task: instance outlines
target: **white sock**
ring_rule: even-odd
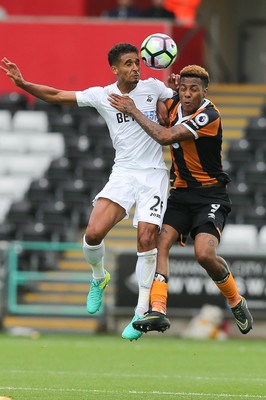
[[[140,316],[143,316],[145,312],[147,312],[149,308],[150,300],[150,291],[153,281],[156,268],[157,248],[156,248],[146,252],[137,253],[138,257],[136,268],[136,273],[139,290],[138,302],[134,312]]]
[[[103,241],[98,245],[92,246],[87,244],[85,239],[85,235],[84,234],[83,241],[83,252],[86,260],[90,265],[92,269],[93,273],[93,279],[97,280],[101,280],[105,278],[104,260],[105,248],[104,241]]]

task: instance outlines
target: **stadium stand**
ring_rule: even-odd
[[[0,190],[1,212],[1,221],[8,224],[8,218],[14,215],[12,208],[12,202],[22,201],[33,180],[42,178],[45,172],[54,158],[59,157],[64,153],[65,147],[63,135],[57,132],[49,133],[49,120],[46,112],[27,110],[26,98],[22,95],[11,93],[10,95],[5,94],[0,97],[0,115],[8,116],[9,121],[4,130],[0,130],[0,171],[1,186]],[[18,224],[19,221],[14,220],[11,224]],[[11,231],[8,227],[7,233]],[[7,107],[7,109],[2,108]]]
[[[29,105],[24,95],[13,93],[0,96],[0,107],[3,117],[9,119],[0,135],[1,171],[5,178],[18,175],[29,178],[22,196],[9,195],[10,199],[18,201],[25,197],[32,205],[36,216],[39,208],[43,210],[46,196],[49,202],[62,201],[68,210],[72,201],[73,211],[68,213],[74,231],[86,226],[88,214],[86,210],[95,194],[106,182],[113,164],[114,152],[105,121],[93,108],[51,105],[37,99]],[[234,206],[229,218],[229,223],[245,223],[252,220],[260,228],[264,222],[264,210],[262,205],[265,200],[266,194],[262,184],[266,176],[264,160],[266,147],[260,139],[265,131],[265,119],[261,113],[263,102],[262,93],[256,93],[253,85],[212,85],[210,96],[225,115],[225,166],[232,178],[232,182],[229,186],[229,192]],[[246,92],[252,98],[251,105],[244,101]],[[245,108],[245,122],[242,115],[238,117],[239,109]],[[5,205],[2,212],[2,222],[7,209]],[[80,232],[73,232],[73,237]],[[8,183],[6,178],[3,186]],[[170,161],[167,157],[168,166]],[[80,216],[78,212],[80,206]]]
[[[18,110],[16,102],[7,110],[11,119],[4,129],[0,130],[0,163],[1,173],[0,200],[0,240],[47,241],[80,241],[91,211],[91,202],[95,195],[105,184],[113,164],[114,152],[105,123],[93,108],[61,107],[46,104],[38,100],[33,104],[24,105],[23,99],[17,99],[23,104],[22,110]],[[262,141],[257,138],[265,133],[260,106],[255,112],[255,106],[247,111],[246,117],[233,116],[231,111],[225,119],[225,154],[224,164],[233,179],[228,188],[233,204],[232,210],[222,238],[221,248],[242,249],[254,249],[258,242],[265,247],[265,229],[266,223],[264,206],[266,198],[265,179],[265,148]],[[124,220],[113,229],[106,239],[107,248],[119,248],[136,249],[136,233],[132,226],[133,209],[128,220]],[[25,251],[20,257],[21,269],[61,270],[61,265],[67,265],[61,259],[46,256],[41,252],[30,253]],[[78,260],[69,259],[67,269],[75,271]],[[220,93],[216,95],[216,100],[220,99],[223,108],[227,114],[226,100]],[[88,271],[81,252],[79,262],[83,269]],[[166,164],[170,165],[169,150],[165,148]],[[18,323],[9,316],[6,324]],[[38,116],[42,118],[42,122],[37,123]],[[230,96],[229,106],[234,102]],[[64,253],[59,257],[68,257]]]
[[[263,114],[265,99],[265,91],[263,87],[258,87],[254,85],[217,85],[213,84],[210,89],[210,97],[218,107],[223,115],[224,153],[224,166],[226,171],[230,174],[232,181],[228,186],[228,190],[233,204],[232,211],[229,216],[228,223],[243,224],[256,224],[258,231],[266,221],[264,211],[266,194],[265,183],[266,171],[266,147],[265,143],[266,125],[265,115]]]

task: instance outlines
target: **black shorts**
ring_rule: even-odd
[[[196,234],[201,232],[213,234],[220,241],[220,236],[225,224],[227,217],[231,210],[231,202],[225,187],[211,187],[213,188],[187,189],[171,189],[167,204],[167,208],[164,217],[163,223],[173,227],[180,235],[179,241],[181,245],[184,245],[188,235],[195,239]]]

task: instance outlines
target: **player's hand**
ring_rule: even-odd
[[[121,96],[117,94],[114,93],[109,95],[108,99],[111,105],[120,111],[128,115],[131,115],[131,113],[136,107],[134,101],[128,96]]]
[[[180,79],[180,75],[172,73],[167,79],[167,83],[170,88],[175,91],[178,91],[179,87]]]
[[[19,86],[22,84],[23,80],[22,74],[16,64],[15,64],[10,61],[5,57],[2,59],[2,63],[3,63],[5,67],[4,67],[0,65],[0,69],[4,72],[5,72],[7,76],[9,76],[11,80],[15,83],[15,85]]]
[[[164,102],[160,101],[158,101],[157,104],[157,117],[159,121],[159,123],[163,126],[164,126],[168,127],[170,123],[169,119],[168,112],[167,108]]]

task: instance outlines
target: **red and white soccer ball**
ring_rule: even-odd
[[[159,70],[167,68],[173,64],[177,57],[178,53],[178,49],[176,44],[172,38],[165,34],[161,33],[156,33],[147,37],[143,42],[141,46],[140,53],[142,59],[146,66],[150,68]]]

